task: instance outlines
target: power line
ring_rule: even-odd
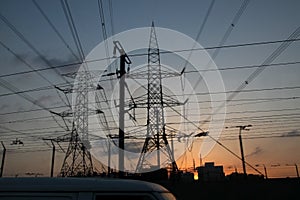
[[[243,90],[241,91],[233,90],[222,92],[204,92],[192,93],[189,94],[187,93],[183,95],[204,95],[217,94],[226,93],[230,93],[245,92],[243,93],[252,92],[270,91],[275,90],[286,90],[299,89],[300,87],[300,86],[288,86],[286,87],[279,87],[269,88],[255,89]],[[20,91],[11,93],[1,94],[0,93],[0,97],[6,96],[23,93],[40,91],[52,89],[54,89],[53,86],[47,86],[43,87],[27,90]],[[62,84],[58,84],[55,86],[63,86]],[[180,95],[175,95],[178,96],[182,96]]]
[[[171,52],[169,51],[160,51],[160,54],[166,54],[183,52],[188,51],[196,51],[213,50],[219,48],[234,48],[251,46],[264,45],[281,43],[288,42],[292,42],[299,41],[300,39],[289,39],[287,40],[278,40],[272,41],[256,42],[250,43],[236,44],[220,46],[216,46],[200,48],[188,49],[175,50]],[[48,67],[42,66],[36,67],[40,69],[30,70],[26,71],[0,75],[0,78],[11,76],[18,75],[40,71],[44,71],[49,70],[55,68],[61,68],[80,65],[84,63],[81,62],[73,62],[75,63],[70,63]],[[294,62],[279,63],[264,65],[261,66],[287,65],[295,64],[299,64],[299,60]],[[114,57],[107,57],[103,58],[99,58],[91,60],[86,60],[85,63],[91,63],[100,61],[105,60],[111,59]],[[146,53],[138,53],[134,54],[130,54],[129,56],[144,56],[148,54]],[[261,65],[251,65],[247,66],[238,66],[242,68],[244,67],[246,68],[248,67],[252,68],[253,67],[260,67]],[[214,71],[214,69],[207,69],[204,71]],[[221,68],[218,70],[226,70],[225,68]],[[230,67],[228,67],[228,69],[233,69]],[[237,67],[232,67],[235,68],[239,68]],[[199,70],[202,71],[204,70]]]
[[[279,123],[272,122],[272,124],[268,126],[266,126],[266,123],[261,125],[258,124],[256,125],[257,127],[264,126],[264,128],[257,128],[263,130],[267,130],[270,128],[274,128],[274,129],[279,126],[283,127],[283,125],[296,125],[300,122],[296,121],[292,122],[291,121],[290,119],[287,123],[283,123],[280,121],[276,121]],[[53,133],[49,133],[49,131],[45,131],[39,132],[40,131],[32,132],[31,130],[33,129],[23,129],[14,131],[11,132],[15,132],[17,131],[22,132],[22,135],[27,134],[37,134],[48,133],[53,136]],[[53,127],[45,127],[37,129],[34,130],[46,130],[54,128],[61,128],[57,126]],[[169,125],[182,124],[181,122],[169,122],[165,125]],[[55,133],[63,133],[66,131],[59,129],[62,131],[55,131]],[[96,131],[103,130],[100,128],[96,128],[92,130],[98,132]],[[290,128],[294,129],[296,127],[285,126],[285,128]],[[187,123],[197,123],[197,121],[191,121]],[[289,114],[284,114],[284,116],[289,116]],[[126,131],[126,135],[127,134],[131,131]],[[9,132],[2,132],[2,134],[7,133]],[[291,117],[294,117],[296,115],[291,115]],[[140,128],[144,128],[143,124]],[[136,128],[136,126],[132,126],[132,128]],[[95,125],[99,123],[93,123],[93,124]],[[10,134],[9,136],[15,136],[11,134]],[[136,129],[134,132],[137,133]],[[282,118],[278,118],[281,120],[282,120]],[[115,129],[117,130],[118,128],[116,127]],[[24,133],[27,132],[30,131],[30,132],[28,133]],[[16,134],[19,136],[20,136],[20,134]],[[131,127],[126,127],[129,128]],[[272,125],[273,123],[273,127]]]
[[[272,136],[277,133],[280,133],[280,137],[288,137],[283,134],[283,131],[287,131],[289,130],[285,128],[290,128],[290,126],[286,126],[281,128],[282,129],[278,129],[277,126],[272,126],[274,127],[269,127],[254,129],[254,130],[256,134],[254,135],[250,135],[254,138],[258,138],[258,136],[268,136]],[[16,136],[22,137],[23,135],[28,133],[22,133],[25,131],[29,131],[31,129],[25,130],[13,130],[6,128],[5,129],[10,131],[11,132],[16,132],[21,134],[10,134],[9,136],[13,137]],[[26,137],[28,136],[34,138],[39,138],[37,137],[39,136],[34,134],[48,133],[53,136],[53,133],[50,133],[46,131],[44,132],[33,132],[32,134],[24,136]],[[222,134],[222,140],[224,139],[231,138],[237,139],[231,134]],[[55,134],[64,133],[64,131],[56,131]],[[39,130],[46,130],[51,128],[53,127],[48,127],[50,128],[45,129],[47,128],[42,129],[42,128]],[[269,130],[271,129],[269,128],[274,128],[276,131]],[[94,131],[101,130],[99,129],[94,129]],[[259,132],[256,130],[260,130],[264,132]],[[272,134],[267,134],[265,133],[269,132]],[[293,135],[289,137],[293,137],[295,135]],[[142,137],[145,135],[141,135]],[[296,123],[291,123],[294,124]],[[44,134],[43,136],[45,136]],[[297,136],[296,134],[295,136]],[[265,138],[267,137],[263,137]],[[2,129],[2,126],[1,127]]]
[[[267,88],[256,89],[240,90],[231,90],[223,92],[202,92],[204,93],[200,92],[194,94],[199,95],[203,95],[216,94],[220,94],[224,93],[228,94],[229,93],[241,93],[258,92],[270,91],[279,90],[288,90],[299,89],[300,87],[300,86],[289,86],[285,87],[281,87]],[[230,101],[234,99],[229,100],[228,98],[226,101]]]
[[[265,102],[273,101],[290,100],[295,100],[300,98],[300,96],[293,96],[289,97],[280,97],[264,98],[249,98],[235,99],[230,102],[242,102],[257,103],[256,101],[258,101],[258,103],[261,103],[260,101]],[[220,102],[224,102],[221,100],[205,100],[203,101],[189,101],[189,103],[194,103],[199,104],[203,103]],[[243,104],[233,104],[236,105],[245,105]],[[202,108],[205,109],[211,109],[209,108]],[[227,106],[229,106],[228,104]]]
[[[109,51],[107,39],[107,35],[105,21],[104,13],[103,9],[103,5],[102,0],[98,0],[98,6],[99,14],[101,22],[102,31],[103,37],[103,39],[105,46],[106,57],[110,58],[109,57]],[[107,66],[109,66],[109,58],[107,61]]]
[[[62,0],[60,1],[63,9],[64,14],[67,20],[68,25],[72,35],[73,40],[76,46],[80,59],[81,62],[83,62],[85,57],[85,55],[82,47],[81,44],[79,37],[78,32],[75,25],[72,15],[71,10],[70,8],[67,0]]]
[[[249,43],[236,44],[226,45],[214,46],[208,47],[196,48],[180,49],[171,51],[160,51],[160,54],[164,54],[177,53],[193,51],[205,51],[219,49],[236,48],[254,46],[261,45],[278,44],[276,43],[292,42],[299,41],[300,39],[295,38],[293,39],[278,40],[270,41],[255,42]],[[145,56],[148,54],[144,53],[137,53],[133,54],[128,54],[128,56],[132,57],[141,56]]]
[[[30,92],[47,90],[49,89],[53,89],[53,85],[49,86],[46,86],[44,87],[27,90],[19,91],[16,93],[12,93],[0,94],[0,97],[7,96],[15,94]],[[296,86],[297,87],[290,87],[272,88],[259,89],[249,90],[245,90],[239,92],[242,92],[263,91],[274,90],[291,89],[295,89],[300,88],[300,87]],[[294,62],[278,63],[268,65],[268,66],[277,65],[275,66],[285,65],[296,64],[300,63],[300,62],[296,61],[298,62]],[[196,93],[196,95],[201,95],[216,94],[223,93],[221,92],[210,93],[206,92],[204,93]],[[237,92],[236,90],[234,91],[227,91],[224,93],[232,93]],[[62,82],[61,84],[57,84],[56,86],[63,86]],[[15,73],[18,75],[22,74],[24,73]],[[233,67],[236,68],[242,68],[241,66],[239,67]],[[252,66],[258,67],[260,66],[254,65]],[[262,66],[260,67],[266,67],[266,65]],[[0,76],[0,78],[4,77],[6,76]],[[34,72],[38,71],[39,70],[34,70]],[[245,66],[246,69],[249,66]],[[189,94],[184,94],[187,95]],[[232,69],[231,67],[230,69]],[[192,95],[191,93],[190,95]]]
[[[42,7],[38,4],[36,0],[32,0],[32,1],[35,6],[39,11],[44,18],[47,22],[49,25],[57,35],[62,42],[76,59],[79,60],[79,59],[72,49],[70,47],[64,38],[60,33],[53,23],[51,21],[44,11],[43,11]]]
[[[231,105],[232,106],[250,104],[262,103],[272,101],[292,100],[300,99],[300,97],[296,97],[295,96],[291,97],[283,97],[265,98],[260,98],[254,99],[255,98],[244,99],[235,99],[230,102],[248,102],[249,100],[249,103],[235,104]],[[41,111],[45,109],[29,109],[31,110],[15,111],[3,113],[0,113],[0,115],[4,115],[17,114],[30,112]],[[204,103],[219,102],[223,102],[221,101],[213,101],[207,100],[209,101],[204,101],[190,102],[189,100],[189,103],[198,103],[196,104]],[[50,107],[48,108],[52,110],[56,109],[61,108],[66,108],[66,106],[56,106],[52,107]],[[96,102],[91,102],[88,104],[95,104]],[[107,101],[102,101],[98,102],[98,100],[97,103],[105,102]],[[256,102],[257,101],[264,101],[262,102]],[[203,108],[201,109],[205,109],[207,108]],[[210,109],[212,108],[208,108],[206,109]],[[131,99],[126,99],[128,100],[132,99],[130,98]],[[229,106],[231,106],[230,105],[226,105]],[[110,101],[109,99],[108,101]],[[253,102],[254,100],[255,102]]]
[[[267,137],[264,135],[272,135],[270,134],[256,134],[250,139],[265,138],[270,138],[272,137]],[[222,134],[222,136],[221,140],[228,139],[237,139],[232,136],[230,137],[231,136],[227,134],[227,135]],[[267,130],[262,133],[270,132],[275,133],[274,131],[269,131],[269,128],[264,128],[261,130]],[[284,135],[279,135],[281,136],[279,137],[284,137]],[[282,133],[281,129],[279,133],[280,133],[282,134]],[[31,136],[35,138],[38,136]],[[38,133],[38,132],[34,132],[36,133],[32,133],[34,134]],[[20,131],[25,131],[23,130],[17,130]],[[21,136],[17,134],[16,136]],[[289,126],[285,127],[288,128],[289,128]],[[257,132],[256,130],[255,128],[255,132]],[[15,135],[11,135],[9,136],[13,136]],[[95,131],[98,129],[93,130]],[[39,132],[41,133],[43,133],[43,132]],[[46,133],[47,133],[49,132],[44,132]],[[274,128],[276,128],[275,126]],[[42,128],[41,130],[43,130]],[[51,135],[53,135],[52,133]]]
[[[296,61],[294,62],[290,62],[272,63],[264,65],[245,65],[241,66],[227,67],[223,67],[215,69],[206,69],[200,70],[202,69],[196,70],[192,70],[183,72],[186,74],[189,73],[205,72],[214,71],[224,71],[231,70],[248,69],[254,68],[267,67],[271,67],[286,66],[298,64],[300,64],[300,61]]]
[[[62,76],[61,75],[59,71],[55,68],[53,68],[51,63],[33,46],[25,37],[21,32],[17,30],[17,29],[13,24],[9,22],[7,18],[5,17],[0,13],[0,19],[16,34],[32,51],[38,55],[41,60],[52,69],[54,70],[57,75],[63,79],[66,83],[70,84],[66,78]]]
[[[35,70],[34,67],[24,60],[21,56],[17,55],[14,51],[7,46],[1,41],[0,42],[1,46],[11,53],[13,55],[20,61],[23,63],[33,71],[36,73],[43,79],[48,83],[51,85],[52,85],[54,84],[42,74],[38,71]],[[2,75],[1,78],[3,77]]]
[[[274,66],[282,66],[298,64],[300,63],[300,61],[296,61],[294,62],[276,63],[262,66],[258,65],[251,65],[234,67],[222,68],[218,70],[226,70],[236,69],[253,68],[261,67]],[[51,86],[47,86],[39,88],[37,88],[29,90],[19,91],[19,93],[36,91],[40,91],[44,90],[53,89],[53,85],[51,83]],[[40,70],[35,70],[28,72],[19,72],[14,74],[4,75],[0,76],[0,78],[9,76],[25,74],[27,73],[43,71],[44,69]],[[15,93],[8,93],[4,94],[0,94],[0,97],[5,96],[12,95]],[[59,83],[55,85],[59,87],[64,86],[64,84],[63,83]],[[187,71],[183,73],[188,73],[197,72],[199,71]],[[204,71],[212,71],[208,69]],[[100,80],[99,82],[103,81],[104,80]],[[2,44],[1,42],[0,40],[0,44]],[[201,71],[203,70],[198,70]],[[215,69],[213,70],[215,71]],[[216,69],[217,70],[219,69]]]
[[[67,67],[80,65],[83,63],[81,62],[74,62],[76,63],[71,63],[67,64],[57,65],[51,68],[52,67],[49,67],[39,66],[39,69],[30,70],[26,71],[18,72],[8,74],[4,74],[0,75],[0,78],[8,77],[10,76],[21,75],[31,73],[37,72],[51,70],[49,69],[55,68],[57,69]]]
[[[268,101],[275,100],[290,100],[299,99],[299,97],[288,97],[278,98],[274,98],[249,99],[240,99],[232,100],[236,102],[243,101],[248,101],[265,100],[270,100]],[[45,109],[43,108],[41,109],[33,109],[22,111],[16,111],[4,113],[0,113],[0,115],[6,115],[17,114],[23,113],[41,111]],[[228,114],[244,113],[253,112],[271,112],[276,110],[267,110],[265,111],[259,110],[257,111],[249,111],[233,112],[225,113]],[[53,107],[48,107],[49,110],[52,110],[62,108],[66,108],[66,106],[55,106]],[[199,103],[209,103],[212,101],[199,101],[201,102],[196,102]],[[203,113],[200,115],[209,115],[211,114],[207,114]],[[284,111],[287,109],[282,109],[278,111]],[[93,104],[97,102],[95,102],[90,102],[90,104]],[[2,122],[5,123],[12,123],[11,121],[9,122]],[[276,89],[284,89],[282,88],[273,88]],[[285,89],[292,89],[289,87]],[[30,119],[25,119],[25,121],[29,120]],[[296,109],[292,109],[291,111],[295,110]],[[256,91],[258,90],[253,90]],[[35,119],[37,118],[32,118]],[[254,103],[256,103],[255,101]],[[23,121],[22,119],[21,121]],[[138,114],[137,115],[138,117]]]
[[[114,22],[113,7],[112,0],[109,0],[109,10],[110,18],[111,30],[111,34],[113,37],[115,33],[114,28]]]
[[[5,44],[0,41],[0,44],[5,48],[18,59],[31,69],[34,70],[36,70],[33,67],[22,58],[18,55],[12,50],[8,48]],[[38,71],[35,71],[38,75],[48,83],[52,86],[48,86],[51,88],[54,88],[53,83],[42,74]],[[64,101],[60,95],[58,93],[59,98],[64,102]],[[1,98],[1,94],[0,96]]]
[[[287,48],[288,48],[292,41],[282,43],[269,57],[268,56],[262,64],[264,67],[260,67],[257,69],[252,73],[250,75],[236,90],[237,92],[231,94],[227,99],[227,101],[229,101],[233,99],[239,92],[237,91],[241,91],[250,83],[266,68],[264,65],[267,65],[271,63]],[[300,27],[298,27],[288,38],[287,40],[294,39],[298,38],[300,34]]]
[[[205,16],[198,32],[194,43],[192,49],[194,49],[204,29],[204,27],[210,14],[212,9],[215,2],[215,0],[212,0],[208,8],[207,12]],[[189,62],[189,60],[193,52],[194,51],[190,51],[190,52],[187,59],[185,60],[185,64],[184,64],[183,68],[184,70],[187,66]]]
[[[2,87],[7,89],[12,92],[17,94],[28,101],[37,106],[47,111],[51,111],[49,109],[36,100],[34,99],[29,95],[25,93],[19,93],[19,89],[15,87],[8,82],[2,79],[0,79],[0,84]]]
[[[267,121],[273,120],[271,121],[278,120],[286,120],[290,121],[291,120],[295,120],[295,118],[299,118],[300,117],[300,113],[294,113],[292,114],[275,114],[271,115],[253,116],[244,116],[243,118],[239,117],[235,117],[227,118],[226,121],[227,123],[232,122],[232,123],[235,122],[235,123],[240,122],[252,122],[255,120],[259,120],[259,122],[265,122],[262,120],[269,120]],[[205,120],[196,120],[198,121],[193,120],[188,120],[190,121],[185,123],[191,123],[189,124],[196,123],[206,123],[209,121]],[[174,122],[170,121],[166,123],[170,125],[174,125],[182,123],[183,122]],[[218,120],[218,119],[213,120],[217,122],[219,121],[223,121],[223,119]],[[169,117],[179,116],[177,115],[173,115]]]
[[[242,15],[246,9],[248,4],[249,4],[249,0],[244,0],[242,4],[237,12],[234,17],[231,23],[225,33],[219,44],[219,46],[223,46],[229,37],[234,28],[237,24]],[[219,54],[220,48],[217,48],[214,52],[211,57],[212,57],[210,61],[214,60],[217,56]],[[208,65],[209,67],[209,64]]]

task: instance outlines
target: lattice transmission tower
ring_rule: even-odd
[[[170,147],[169,141],[168,141],[165,128],[165,121],[164,108],[172,106],[182,105],[182,103],[168,97],[164,97],[163,91],[162,80],[164,78],[172,77],[180,75],[180,73],[171,72],[167,70],[163,70],[160,61],[160,55],[157,37],[153,21],[150,32],[150,38],[148,52],[148,58],[147,71],[143,72],[139,71],[135,76],[134,72],[129,75],[129,77],[138,78],[146,78],[148,83],[147,90],[147,98],[145,100],[147,107],[147,133],[145,141],[136,168],[136,172],[142,172],[144,168],[150,167],[148,166],[153,166],[153,163],[147,163],[147,157],[152,152],[156,150],[157,166],[158,170],[161,167],[166,164],[161,162],[162,153],[167,157],[167,161],[173,172],[178,170],[173,151]],[[138,104],[135,104],[136,108],[140,108]]]
[[[73,121],[72,126],[71,135],[68,148],[64,159],[60,174],[60,176],[89,176],[93,175],[93,167],[92,158],[89,150],[90,146],[88,135],[88,117],[89,113],[88,102],[88,94],[90,86],[89,79],[90,81],[90,76],[89,72],[85,71],[78,72],[76,77],[77,83],[70,92],[76,92],[76,98],[74,102],[75,104],[72,111],[73,117]]]

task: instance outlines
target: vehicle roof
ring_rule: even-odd
[[[0,191],[4,192],[5,191],[21,191],[28,192],[32,191],[37,192],[37,191],[46,192],[56,191],[57,192],[78,192],[83,191],[106,192],[116,192],[114,191],[123,192],[128,192],[132,191],[139,192],[154,192],[152,191],[161,192],[168,192],[168,190],[162,186],[157,184],[144,181],[136,180],[125,179],[105,178],[93,178],[57,177],[53,178],[43,177],[19,177],[15,178],[5,177],[0,179]]]

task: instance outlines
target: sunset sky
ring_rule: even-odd
[[[123,1],[111,0],[102,0],[105,26],[101,25],[100,8],[97,0],[69,0],[68,3],[84,56],[87,60],[113,57],[112,44],[109,44],[109,55],[105,55],[105,45],[100,46],[103,54],[98,57],[94,50],[104,41],[103,26],[106,30],[107,38],[128,31],[144,27],[150,27],[153,20],[157,29],[163,28],[181,33],[194,40],[207,50],[205,55],[211,58],[223,82],[222,89],[215,91],[224,95],[227,101],[225,108],[225,120],[220,137],[216,137],[220,143],[214,145],[212,150],[202,155],[202,162],[213,162],[217,165],[223,165],[226,175],[236,170],[242,173],[242,163],[239,158],[240,152],[238,136],[239,130],[236,126],[253,125],[249,129],[242,132],[245,156],[247,162],[264,174],[263,166],[267,167],[268,177],[296,177],[295,165],[300,166],[300,48],[299,44],[300,32],[300,0],[230,0],[226,1],[216,0],[161,1],[157,0],[142,1],[138,0]],[[73,83],[72,79],[60,75],[78,71],[80,61],[74,37],[60,0],[22,0],[1,0],[0,5],[0,58],[1,62],[0,87],[0,138],[7,150],[4,169],[4,176],[24,176],[29,173],[39,173],[46,177],[50,174],[51,151],[51,143],[42,138],[53,138],[67,134],[63,120],[49,112],[61,112],[67,109],[68,101],[72,102],[72,95],[65,95],[53,86],[65,88]],[[213,99],[215,94],[210,91],[211,83],[205,80],[210,74],[205,66],[193,66],[189,63],[184,74],[186,81],[182,81],[182,77],[173,78],[170,82],[163,82],[167,85],[164,92],[168,95],[173,95],[182,102],[191,91],[181,89],[183,84],[190,84],[195,94],[189,99],[187,108],[165,109],[168,130],[181,128],[185,130],[184,141],[180,140],[181,133],[175,131],[174,145],[175,151],[180,152],[177,163],[180,169],[192,169],[194,160],[196,166],[200,166],[200,150],[209,138],[205,137],[195,138],[187,135],[198,130],[189,122],[193,121],[199,128],[211,132],[220,124],[217,120],[211,125],[211,119],[218,117],[212,115]],[[185,64],[184,60],[171,53],[161,53],[161,63],[180,72]],[[147,64],[147,55],[133,56],[148,53],[145,49],[127,52],[132,61],[131,68],[133,70]],[[99,83],[103,82],[109,100],[117,99],[115,87],[118,81],[115,76],[111,82],[106,82],[107,77],[98,77]],[[57,151],[55,163],[55,174],[59,173],[64,155],[62,149],[66,149],[69,143],[56,144]],[[108,117],[112,134],[117,134],[116,123],[111,121],[116,120],[117,108],[114,108]],[[95,141],[101,129],[95,123],[90,129],[90,139]],[[138,125],[145,124],[145,110],[140,109],[136,111]],[[140,139],[129,143],[127,148],[133,150],[140,149],[144,141]],[[126,115],[125,128],[130,136],[133,129],[129,127],[135,125]],[[131,93],[134,98],[146,93],[144,88],[135,88]],[[115,72],[114,63],[107,67],[103,60],[101,69],[107,68],[107,72]],[[146,134],[146,129],[140,128],[141,132],[131,134],[139,137]],[[157,31],[158,42],[163,46],[163,36]],[[185,113],[187,119],[183,120],[177,112]],[[169,83],[179,90],[171,91],[167,83]],[[247,172],[257,174],[251,167],[247,166]],[[200,74],[205,81],[197,84]],[[99,162],[94,161],[96,168],[100,171]],[[192,49],[183,46],[177,51]],[[175,47],[178,41],[171,41],[170,46],[174,42]],[[124,45],[129,41],[119,41]],[[289,38],[293,41],[282,42]],[[125,50],[130,47],[123,45]],[[129,93],[126,98],[130,100]]]

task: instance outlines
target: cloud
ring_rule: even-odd
[[[137,142],[129,142],[131,143],[126,143],[125,150],[128,151],[135,153],[140,153],[142,148],[143,143]]]
[[[19,57],[18,59],[16,56],[12,61],[13,65],[11,66],[16,66],[23,62],[19,59],[20,58],[29,64],[33,66],[34,69],[42,69],[51,67],[46,65],[48,63],[50,63],[52,67],[61,66],[65,65],[67,67],[60,67],[56,69],[63,74],[63,73],[67,73],[76,71],[79,69],[80,65],[69,65],[72,63],[78,63],[78,61],[76,61],[73,55],[70,55],[63,58],[64,59],[58,58],[50,58],[46,56],[41,57],[36,55],[28,54],[19,54],[18,57]],[[46,60],[47,63],[46,63],[43,61]]]
[[[0,111],[2,111],[8,108],[10,106],[8,104],[4,104],[0,106]]]
[[[262,153],[263,151],[264,150],[260,147],[258,146],[253,150],[255,151],[253,151],[244,157],[248,157],[258,155]]]
[[[64,74],[78,71],[80,64],[72,64],[74,63],[78,63],[79,61],[74,60],[74,58],[73,56],[69,56],[67,59],[63,60],[55,58],[47,59],[52,66],[64,66],[56,69],[62,74]]]
[[[284,137],[293,137],[300,136],[300,131],[298,130],[293,130],[287,133],[282,134],[281,136]]]
[[[34,103],[34,104],[42,106],[47,106],[54,105],[54,103],[57,103],[57,98],[55,96],[51,95],[42,95],[42,96],[35,100]]]

